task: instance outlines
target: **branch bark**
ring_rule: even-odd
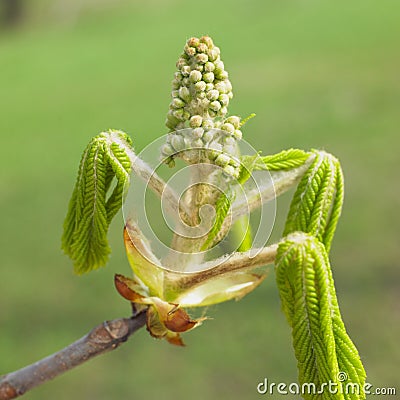
[[[106,321],[92,329],[88,334],[58,352],[51,355],[35,363],[0,377],[0,400],[7,400],[19,397],[31,389],[42,384],[75,367],[84,363],[94,357],[117,348],[129,338],[132,334],[145,325],[145,312],[142,312],[133,317],[117,319],[110,321]]]

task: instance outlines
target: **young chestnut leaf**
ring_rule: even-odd
[[[98,268],[106,264],[110,251],[107,236],[108,229],[111,221],[122,205],[124,187],[129,181],[131,166],[131,161],[126,152],[127,148],[131,149],[131,140],[127,134],[121,131],[109,130],[93,138],[88,145],[83,153],[74,190],[69,205],[68,212],[65,219],[62,240],[62,249],[74,262],[75,272],[81,274]],[[107,198],[114,177],[116,181],[115,188]]]

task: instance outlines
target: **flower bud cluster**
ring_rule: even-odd
[[[232,86],[228,78],[228,74],[225,70],[224,65],[220,58],[220,50],[214,44],[210,37],[204,36],[199,39],[194,37],[189,39],[184,47],[184,51],[178,60],[176,64],[178,70],[175,74],[172,84],[173,89],[172,94],[172,99],[166,122],[167,127],[172,131],[185,128],[192,116],[197,115],[207,118],[223,117],[227,114],[229,102],[233,95],[232,90]]]
[[[241,139],[242,134],[240,130],[240,118],[235,116],[231,116],[223,120],[214,123],[210,120],[210,125],[205,128],[200,124],[201,116],[193,116],[190,121],[191,123],[190,128],[183,129],[169,133],[167,143],[161,147],[162,158],[168,163],[171,162],[174,157],[178,156],[189,163],[206,162],[211,162],[223,168],[226,173],[234,177],[238,176],[240,167],[238,147],[237,141]]]
[[[211,150],[206,152],[208,160],[221,166],[232,172],[231,175],[236,175],[236,162],[233,158],[237,152],[237,142],[242,138],[240,118],[235,116],[227,117],[229,101],[233,96],[232,87],[223,63],[220,58],[220,50],[214,44],[211,38],[207,36],[199,38],[192,37],[187,41],[183,53],[177,61],[177,71],[172,82],[172,99],[166,121],[166,125],[170,131],[167,142],[162,149],[162,158],[170,164],[175,156],[182,157],[191,164],[199,161],[193,152],[186,153],[188,149],[202,148]]]

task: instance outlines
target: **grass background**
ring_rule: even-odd
[[[61,228],[81,153],[91,137],[110,126],[130,132],[138,149],[165,132],[164,124],[175,61],[188,36],[209,34],[222,49],[222,57],[231,76],[235,94],[230,111],[245,116],[254,111],[258,116],[246,125],[245,138],[265,154],[292,147],[325,149],[340,158],[346,178],[346,200],[331,256],[340,304],[349,333],[358,346],[368,374],[368,381],[376,386],[399,386],[400,338],[399,227],[400,222],[399,157],[400,83],[400,2],[393,0],[320,1],[314,0],[203,1],[199,2],[149,0],[145,2],[121,1],[29,1],[22,27],[11,30],[0,29],[0,342],[0,374],[19,368],[69,344],[102,320],[128,315],[129,307],[114,291],[112,277],[115,272],[130,274],[121,240],[122,216],[113,222],[111,230],[112,258],[107,268],[80,278],[73,275],[70,261],[60,251]],[[260,288],[238,303],[231,302],[208,308],[207,315],[214,318],[184,337],[188,346],[182,350],[151,338],[143,329],[119,350],[101,357],[27,394],[25,399],[187,399],[257,399],[256,384],[265,377],[274,382],[296,382],[296,364],[291,347],[290,331],[281,311],[272,269],[271,275]],[[291,196],[285,196],[278,202],[278,215],[284,215]],[[273,237],[279,237],[283,219],[279,217]]]

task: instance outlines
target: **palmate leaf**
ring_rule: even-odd
[[[341,316],[337,300],[330,266],[327,253],[323,244],[314,237],[301,233],[295,233],[279,244],[276,260],[276,277],[283,310],[292,329],[293,343],[298,364],[300,384],[313,383],[319,389],[322,384],[332,382],[337,385],[338,393],[331,393],[326,386],[322,395],[318,396],[304,394],[304,399],[333,399],[342,400],[365,399],[363,388],[365,383],[366,375],[356,348],[346,332]],[[349,383],[358,385],[359,393],[340,393],[342,381],[339,376],[339,372],[345,373],[348,378],[343,384]]]
[[[62,240],[62,247],[66,254],[73,260],[76,273],[81,274],[98,268],[106,264],[110,251],[107,236],[108,229],[112,219],[121,207],[125,184],[129,183],[131,161],[125,149],[131,148],[131,140],[128,135],[121,131],[109,130],[93,138],[86,148],[82,157],[74,190],[70,201],[67,215],[65,219]],[[116,180],[116,184],[111,194],[107,197],[114,177]]]

